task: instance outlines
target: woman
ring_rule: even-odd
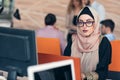
[[[108,68],[108,66],[111,62],[111,47],[110,43],[106,37],[100,37],[99,20],[98,14],[97,14],[95,10],[90,7],[84,7],[80,12],[77,19],[77,33],[76,35],[72,35],[72,40],[69,40],[68,44],[64,52],[64,55],[69,56],[77,57],[81,58],[81,62],[82,78],[84,80],[105,80],[107,76]]]
[[[76,33],[76,28],[77,30],[76,25],[76,21],[78,12],[82,9],[83,5],[82,4],[82,0],[70,0],[67,11],[66,18],[66,26],[68,30],[67,40],[69,40],[69,38],[70,38],[72,33]]]

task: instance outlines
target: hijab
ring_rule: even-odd
[[[80,16],[84,14],[86,14],[90,16],[94,19],[95,23],[94,22],[95,26],[94,24],[94,31],[90,34],[91,35],[87,37],[83,36],[82,31],[81,33],[78,27],[77,28],[77,35],[73,35],[72,38],[72,43],[71,52],[71,56],[76,57],[80,57],[81,59],[81,64],[82,72],[86,72],[93,71],[96,69],[96,66],[99,61],[98,53],[99,43],[100,30],[99,23],[99,17],[96,11],[92,8],[87,6],[88,7],[85,7],[80,11],[77,19],[79,19]]]

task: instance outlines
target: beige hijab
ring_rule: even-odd
[[[99,56],[98,58],[99,54],[98,56],[99,41],[100,32],[99,25],[99,17],[95,10],[93,8],[89,7],[88,7],[94,17],[95,23],[95,28],[93,33],[88,37],[84,37],[80,31],[79,32],[79,28],[77,28],[77,35],[74,35],[72,38],[73,41],[71,49],[71,56],[76,57],[80,57],[81,59],[81,64],[82,72],[88,72],[96,70],[96,66],[99,61]],[[79,14],[80,14],[83,9],[82,9]]]

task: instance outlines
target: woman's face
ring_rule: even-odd
[[[77,24],[82,35],[86,37],[90,36],[93,32],[95,27],[94,26],[94,19],[88,15],[86,14],[84,14],[80,16]]]
[[[73,0],[73,4],[76,8],[77,7],[81,4],[79,4],[79,0]]]

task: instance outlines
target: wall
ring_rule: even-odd
[[[14,8],[19,8],[20,10],[21,17],[22,19],[21,21],[17,20],[14,19],[14,27],[17,28],[31,29],[34,30],[44,27],[44,18],[46,15],[46,14],[50,12],[56,14],[57,16],[57,26],[60,30],[65,31],[66,31],[65,28],[65,16],[67,7],[69,0],[17,0],[15,1],[15,5],[16,7]],[[119,38],[120,40],[120,35],[119,37],[120,31],[120,11],[117,10],[120,9],[120,4],[119,0],[99,0],[97,1],[101,3],[105,6],[106,12],[106,18],[110,18],[114,20],[116,24],[115,32],[114,32],[118,40]]]

